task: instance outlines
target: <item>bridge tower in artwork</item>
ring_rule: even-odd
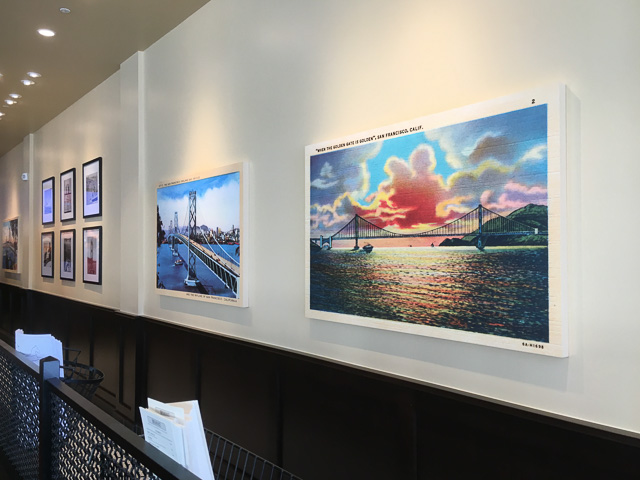
[[[478,213],[478,230],[477,243],[476,247],[480,250],[484,250],[484,248],[486,241],[486,237],[483,237],[482,233],[483,219],[483,208],[481,204],[479,204],[477,209]]]
[[[191,240],[195,241],[197,224],[196,221],[196,191],[189,191],[189,213],[188,236],[188,275],[183,282],[188,286],[196,286],[199,282],[199,281],[196,275],[196,256],[193,250],[194,249]]]
[[[176,241],[176,234],[179,233],[178,226],[178,213],[176,210],[174,213],[173,227],[171,230],[172,235],[171,238],[171,247],[173,252],[173,256],[178,256],[178,251]]]

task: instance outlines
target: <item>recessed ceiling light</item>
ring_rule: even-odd
[[[43,36],[48,37],[53,37],[55,34],[55,32],[49,29],[43,28],[42,29],[38,29],[38,33]]]
[[[21,95],[14,93],[10,93],[9,96],[14,99],[18,99],[21,98]]]
[[[36,72],[30,71],[31,72],[27,72],[27,75],[32,78],[38,78],[42,75]]]
[[[36,83],[32,80],[26,79],[22,79],[24,80],[21,80],[21,83],[26,86],[34,85]]]
[[[1,112],[0,113],[0,117],[1,117],[5,115],[5,113]]]
[[[64,14],[68,14],[72,11],[70,9],[65,7],[62,7],[58,10],[62,13]]]
[[[18,103],[14,100],[10,99],[5,99],[5,103],[8,105],[15,105],[13,104]]]

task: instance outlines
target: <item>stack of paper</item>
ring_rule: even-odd
[[[51,356],[57,359],[62,367],[63,364],[62,343],[50,334],[24,334],[22,329],[15,330],[15,350],[26,355],[29,360],[39,365],[40,359]],[[63,375],[63,371],[61,367],[61,378]]]
[[[198,403],[197,400],[167,404],[148,398],[148,409],[140,408],[145,440],[196,475],[203,480],[214,480],[209,453],[207,448],[205,435]]]

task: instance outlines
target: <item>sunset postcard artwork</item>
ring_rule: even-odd
[[[564,289],[562,221],[565,205],[561,179],[564,175],[564,86],[554,86],[467,107],[307,147],[306,313],[308,317],[556,356],[568,355],[566,319],[561,304]]]

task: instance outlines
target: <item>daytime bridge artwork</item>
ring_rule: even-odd
[[[237,164],[218,169],[215,175],[190,178],[162,184],[157,191],[156,288],[160,294],[245,306],[247,297],[243,293],[243,267],[245,263],[241,255],[245,230],[244,226],[243,165]]]

